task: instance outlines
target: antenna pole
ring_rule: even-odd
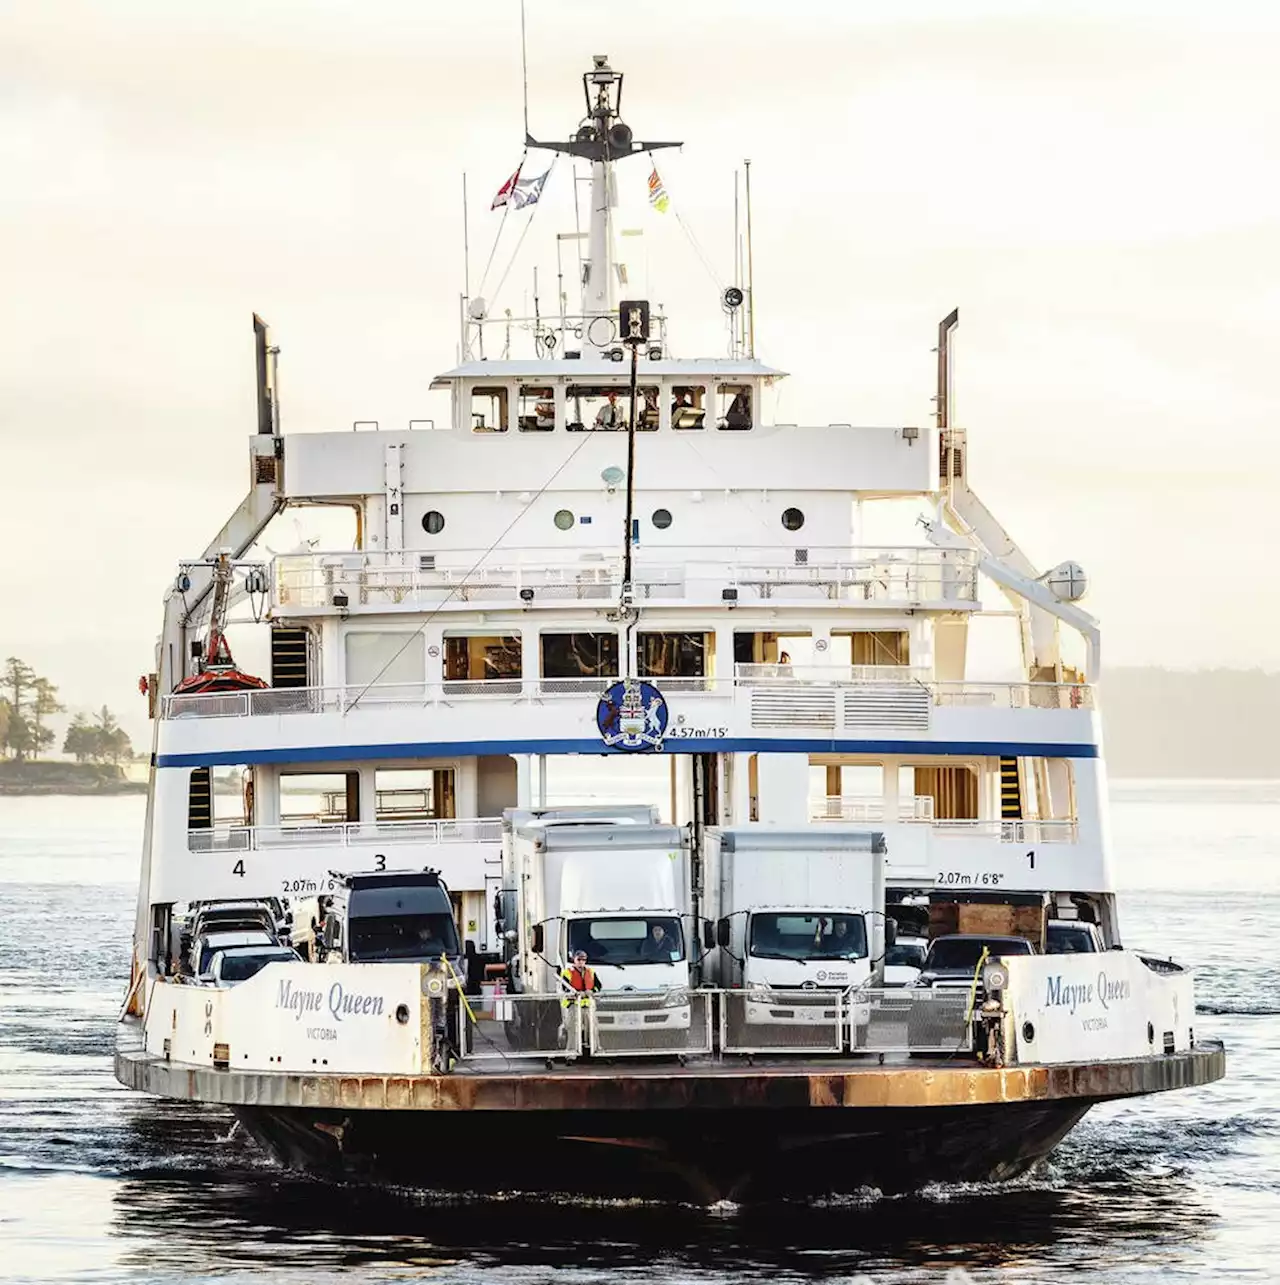
[[[630,411],[628,428],[626,498],[625,513],[625,536],[622,591],[624,608],[630,605],[632,595],[633,519],[635,450],[637,410],[636,404],[638,371],[638,343],[633,342],[629,345],[631,350],[630,391]]]
[[[520,12],[521,18],[521,46],[523,90],[523,112],[525,136],[529,137],[528,88],[526,29],[525,0],[521,0]]]
[[[748,358],[755,359],[754,341],[754,325],[755,313],[751,208],[750,168],[752,162],[748,159],[744,160],[745,172],[746,228],[747,251],[748,333]]]
[[[740,267],[741,249],[739,225],[739,173],[735,169],[734,196],[734,224],[733,257],[735,279],[740,276]],[[731,351],[734,358],[738,356],[739,344],[740,320],[733,310],[730,314],[732,344]]]
[[[469,227],[467,181],[467,175],[465,170],[462,175],[463,232],[464,246],[464,296],[469,299],[470,295],[469,276]]]

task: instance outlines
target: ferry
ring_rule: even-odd
[[[743,278],[707,302],[725,316],[725,351],[706,358],[681,355],[678,320],[634,293],[623,261],[617,177],[647,177],[651,205],[668,202],[655,154],[621,116],[622,74],[600,55],[583,76],[584,116],[564,139],[526,142],[526,154],[566,157],[589,185],[588,228],[564,241],[581,261],[580,296],[525,318],[463,294],[457,363],[430,383],[450,407],[441,419],[282,433],[273,338],[256,316],[257,408],[245,495],[207,545],[176,564],[153,666],[140,682],[155,721],[132,969],[114,1067],[124,1085],[161,1097],[225,1105],[280,1163],[339,1180],[382,1180],[459,1193],[540,1190],[701,1201],[770,1199],[1017,1177],[1046,1156],[1094,1103],[1208,1084],[1226,1072],[1223,1046],[1198,1034],[1191,973],[1132,947],[1123,933],[1107,839],[1107,788],[1100,727],[1101,635],[1078,563],[1035,564],[973,490],[969,432],[952,420],[954,312],[939,324],[933,422],[898,425],[776,422],[777,370],[756,357],[748,229]],[[271,553],[273,520],[331,529],[335,513],[351,521],[344,547]],[[518,221],[542,193],[521,167],[497,196]],[[588,804],[563,797],[575,773],[608,782]]]

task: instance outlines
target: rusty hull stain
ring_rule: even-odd
[[[115,1060],[117,1077],[134,1089],[166,1097],[249,1106],[288,1106],[309,1109],[451,1111],[538,1111],[719,1109],[741,1111],[810,1108],[898,1108],[975,1105],[1034,1100],[1116,1098],[1210,1083],[1225,1074],[1225,1055],[1220,1045],[1206,1043],[1187,1053],[1086,1064],[992,1068],[972,1065],[753,1067],[626,1067],[615,1064],[518,1073],[397,1076],[232,1071],[176,1064],[135,1049],[118,1051]]]

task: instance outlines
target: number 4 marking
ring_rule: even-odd
[[[1027,858],[1031,869],[1035,869],[1035,854],[1034,850],[1030,850],[1027,854]]]
[[[232,868],[232,873],[243,878],[245,875],[245,868],[243,859],[239,859]]]

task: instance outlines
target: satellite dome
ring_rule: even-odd
[[[1075,602],[1084,597],[1088,588],[1087,577],[1082,567],[1075,561],[1064,561],[1050,571],[1044,578],[1046,585],[1057,598],[1066,602]]]

